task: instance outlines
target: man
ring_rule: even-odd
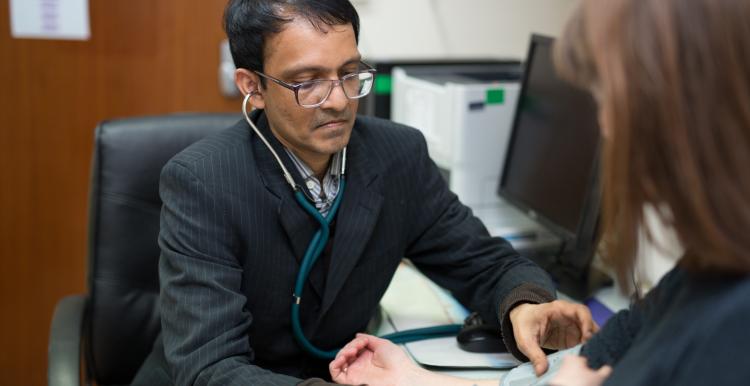
[[[517,356],[526,355],[545,367],[541,346],[563,347],[586,339],[595,327],[584,307],[553,301],[554,288],[544,271],[520,256],[504,240],[489,237],[482,223],[450,192],[427,152],[425,141],[417,130],[378,119],[356,116],[358,98],[369,92],[372,71],[362,62],[357,46],[359,23],[357,13],[347,0],[314,1],[232,0],[225,11],[225,26],[237,69],[236,84],[255,110],[250,117],[317,210],[329,214],[333,200],[343,193],[341,204],[331,226],[331,237],[306,281],[300,311],[302,331],[312,344],[325,350],[336,350],[366,328],[402,257],[408,257],[419,269],[491,323],[501,324],[506,343]],[[163,169],[160,190],[163,201],[160,247],[161,310],[163,333],[136,379],[136,384],[217,385],[293,385],[312,377],[328,378],[328,361],[306,353],[292,334],[291,314],[292,292],[302,257],[319,224],[298,205],[274,155],[244,120],[227,130],[194,144],[171,160]]]

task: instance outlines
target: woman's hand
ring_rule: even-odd
[[[494,386],[498,384],[498,380],[478,380],[458,378],[428,371],[416,365],[406,354],[402,349],[389,341],[366,334],[357,334],[356,338],[339,351],[335,359],[330,363],[329,368],[333,380],[338,383],[353,384],[365,384],[369,386],[378,386],[383,385],[396,386]]]
[[[385,385],[415,385],[420,383],[419,378],[421,373],[425,371],[415,365],[411,359],[404,353],[402,349],[389,341],[365,334],[357,334],[356,338],[339,351],[336,357],[329,365],[329,370],[333,380],[338,383],[353,384],[366,384],[370,386]]]
[[[563,363],[558,372],[550,381],[550,386],[600,386],[610,374],[613,369],[609,366],[604,366],[597,370],[593,370],[588,367],[586,359],[579,356],[568,356],[563,359]]]

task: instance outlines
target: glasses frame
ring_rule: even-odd
[[[374,87],[375,77],[377,70],[365,62],[360,62],[360,64],[364,65],[366,68],[339,78],[340,79],[317,79],[296,83],[288,83],[258,71],[253,71],[258,75],[294,92],[296,101],[298,105],[304,108],[317,108],[326,102],[334,88],[341,85],[345,96],[350,100],[359,99],[368,95],[372,91],[372,87]],[[326,94],[319,103],[312,105],[303,105],[299,99],[299,90],[304,86],[317,83],[322,83],[324,82],[329,82],[330,86]],[[362,95],[352,97],[347,94],[346,90],[343,86],[344,81],[364,73],[372,74],[372,80],[373,84],[368,92]]]

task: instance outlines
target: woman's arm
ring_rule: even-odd
[[[353,384],[366,384],[370,386],[387,385],[400,386],[398,385],[413,386],[427,385],[432,386],[498,386],[498,380],[472,380],[459,378],[428,371],[415,364],[402,349],[389,341],[365,334],[358,334],[354,340],[342,348],[334,360],[330,363],[329,368],[333,380],[338,383]]]

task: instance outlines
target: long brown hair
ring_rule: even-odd
[[[650,204],[659,209],[662,221],[674,228],[686,252],[680,263],[698,273],[711,271],[747,275],[750,271],[750,1],[727,0],[584,0],[566,28],[555,50],[556,65],[563,76],[593,91],[599,102],[601,123],[604,129],[603,170],[603,214],[605,258],[614,266],[622,283],[633,267],[638,246],[639,230],[644,228],[643,206]]]

